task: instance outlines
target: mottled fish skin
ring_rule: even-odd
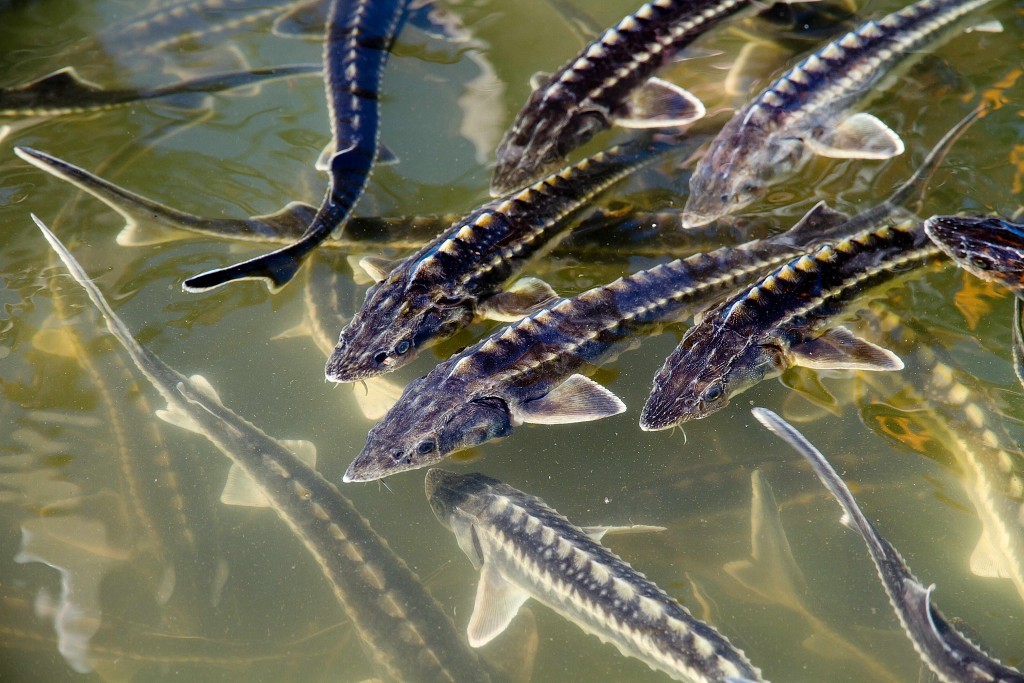
[[[751,0],[656,0],[646,4],[600,36],[533,92],[499,145],[491,190],[493,195],[504,194],[529,184],[559,165],[566,155],[606,128],[625,113],[627,98],[678,51],[723,20],[748,6]],[[693,111],[693,119],[703,115],[703,109]]]
[[[566,217],[583,208],[598,193],[646,163],[677,147],[673,141],[648,138],[613,148],[567,168],[526,189],[483,205],[436,237],[392,269],[386,278],[371,287],[361,308],[342,332],[324,371],[329,381],[350,382],[390,372],[411,362],[422,349],[452,335],[475,319],[482,309],[529,260],[567,231]],[[549,289],[539,296],[553,296]]]
[[[0,90],[0,117],[51,117],[114,109],[149,100],[166,99],[189,95],[201,95],[238,88],[265,81],[321,73],[320,65],[297,64],[260,69],[219,73],[154,88],[104,88],[84,80],[71,68],[61,69],[29,83]]]
[[[979,278],[1005,286],[1018,295],[1024,294],[1024,225],[993,217],[934,216],[925,222],[925,230],[929,237],[958,265]]]
[[[622,654],[636,658],[677,680],[695,682],[762,681],[761,673],[728,640],[709,625],[695,618],[679,603],[582,530],[537,498],[481,474],[462,475],[435,469],[426,474],[426,494],[440,523],[452,530],[466,554],[482,570],[477,595],[479,609],[485,580],[494,588],[496,583],[538,600],[604,642],[614,644]]]
[[[763,195],[771,182],[796,172],[811,157],[813,141],[836,131],[849,109],[898,63],[922,51],[965,15],[986,5],[993,0],[922,0],[877,21],[870,21],[811,55],[769,86],[726,124],[694,171],[689,181],[690,195],[686,205],[686,227],[698,226],[737,211]],[[844,155],[883,159],[903,152],[902,142],[881,123],[877,124],[892,137],[893,148],[872,157],[858,152]]]
[[[228,267],[211,270],[188,279],[182,284],[185,291],[200,292],[240,279],[261,279],[275,292],[291,280],[309,254],[348,218],[351,210],[363,193],[378,152],[379,132],[379,101],[382,76],[387,58],[404,20],[409,0],[332,0],[324,43],[324,77],[332,134],[333,152],[327,161],[330,180],[326,194],[308,229],[296,242],[275,251]]]
[[[463,681],[485,681],[490,679],[474,653],[465,647],[452,622],[403,561],[396,556],[338,489],[276,440],[223,405],[209,384],[199,376],[185,377],[138,344],[75,259],[38,219],[32,216],[48,241],[103,315],[107,325],[141,371],[167,402],[167,420],[202,434],[255,481],[271,505],[313,555],[367,648],[383,671],[396,680]]]
[[[843,523],[858,532],[864,540],[883,586],[901,624],[924,663],[945,683],[1024,683],[1024,675],[987,654],[957,631],[932,603],[930,598],[934,585],[927,588],[917,580],[897,550],[880,535],[861,510],[851,492],[823,455],[797,430],[771,411],[754,407],[753,414],[764,426],[788,443],[810,463],[816,474],[843,509]]]
[[[887,225],[817,249],[789,262],[711,311],[687,333],[654,378],[653,389],[641,413],[641,428],[649,431],[669,428],[682,422],[703,418],[727,405],[730,397],[798,363],[812,367],[875,369],[902,369],[902,362],[890,352],[860,340],[843,328],[826,329],[831,322],[861,290],[890,280],[899,272],[919,265],[940,253],[915,220],[892,227]],[[840,361],[827,364],[827,356],[815,365],[814,356],[830,351],[847,353]],[[852,354],[873,354],[857,364]],[[840,334],[826,341],[826,334]]]

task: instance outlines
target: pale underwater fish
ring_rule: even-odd
[[[426,495],[439,521],[453,532],[460,547],[481,572],[468,629],[470,645],[481,646],[503,631],[530,596],[626,655],[634,657],[678,680],[695,682],[762,681],[761,674],[738,649],[712,627],[692,616],[683,606],[598,542],[608,531],[655,531],[658,527],[577,527],[540,500],[501,482],[479,474],[462,475],[435,469],[426,473]]]
[[[345,609],[375,663],[397,680],[484,681],[490,677],[475,654],[464,646],[448,616],[402,560],[396,556],[346,498],[309,464],[315,460],[315,447],[309,442],[284,442],[276,440],[223,405],[212,386],[200,374],[185,378],[137,342],[74,258],[38,218],[33,217],[41,231],[105,319],[108,328],[168,405],[157,414],[161,419],[204,436],[234,462],[222,500],[234,504],[272,507],[317,561],[339,602]]]
[[[916,579],[896,549],[880,535],[861,510],[851,492],[823,455],[798,431],[771,411],[754,407],[753,414],[764,426],[791,445],[810,463],[815,473],[843,509],[842,523],[860,534],[878,571],[879,577],[900,622],[922,660],[944,683],[1024,683],[1024,675],[988,655],[957,631],[930,601],[934,585],[927,588]]]

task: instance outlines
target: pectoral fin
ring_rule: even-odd
[[[790,348],[795,364],[814,369],[848,369],[878,371],[891,371],[902,370],[904,365],[901,359],[892,352],[856,336],[844,327],[836,327],[828,330],[819,337],[796,344]]]
[[[272,26],[272,32],[275,36],[284,37],[322,37],[327,17],[327,10],[328,4],[319,0],[315,0],[297,6],[281,14],[274,22]]]
[[[652,77],[634,93],[627,104],[627,115],[614,119],[617,125],[629,128],[655,128],[683,126],[701,118],[706,114],[706,109],[700,100],[683,88],[660,78]]]
[[[473,647],[481,647],[505,630],[529,595],[524,591],[504,579],[489,563],[485,563],[482,569],[476,595],[473,613],[470,619],[467,633],[469,644]]]
[[[536,311],[560,298],[548,283],[534,277],[526,277],[517,281],[510,286],[508,290],[496,294],[483,301],[478,308],[478,314],[483,317],[498,321],[509,322],[517,320]]]
[[[228,474],[225,486],[220,497],[221,502],[226,505],[253,507],[270,507],[270,503],[260,486],[237,464],[232,464]],[[315,467],[317,455],[315,445],[307,440],[289,440],[281,439],[280,444],[289,450],[302,462],[311,467]]]
[[[532,92],[546,87],[550,83],[552,74],[548,72],[538,71],[531,76],[529,82]]]
[[[831,230],[851,220],[848,214],[833,209],[823,200],[810,209],[794,226],[784,234],[785,238],[792,240],[794,244],[805,244],[817,238],[821,238]]]
[[[904,144],[899,135],[872,114],[858,113],[849,117],[833,128],[826,130],[821,136],[809,138],[805,142],[815,154],[831,158],[868,159],[888,159],[903,153]]]
[[[358,260],[359,267],[371,278],[372,282],[380,282],[386,280],[388,276],[396,266],[397,262],[380,257],[367,256]]]
[[[600,542],[606,534],[624,534],[645,533],[667,531],[665,527],[646,525],[627,525],[625,526],[596,526],[582,527],[582,529],[590,538],[596,542]]]
[[[1005,568],[1004,563],[1000,561],[1001,554],[993,545],[992,540],[987,531],[983,530],[980,538],[970,558],[970,571],[977,576],[991,578],[1012,578]]]
[[[563,424],[590,421],[618,414],[626,410],[625,404],[609,390],[583,375],[574,374],[543,397],[522,403],[515,412],[517,418],[522,422],[541,424]]]

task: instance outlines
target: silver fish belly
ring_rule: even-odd
[[[1023,683],[1024,675],[988,655],[957,631],[931,602],[932,586],[927,588],[916,579],[896,549],[880,535],[863,513],[849,489],[822,454],[798,431],[771,411],[755,407],[753,414],[764,426],[791,445],[811,464],[816,474],[843,509],[843,523],[858,532],[865,542],[880,579],[898,618],[922,660],[944,683]]]
[[[203,435],[254,481],[269,504],[298,537],[318,563],[340,604],[345,608],[363,642],[379,666],[396,680],[485,681],[490,679],[473,652],[460,646],[461,640],[447,616],[404,562],[396,556],[336,487],[279,442],[226,407],[202,376],[184,377],[138,343],[70,253],[40,221],[33,216],[43,234],[104,317],[109,331],[116,337],[142,373],[167,402],[167,409],[157,413],[167,421]]]
[[[965,15],[986,5],[992,0],[922,0],[877,21],[870,21],[811,55],[768,87],[727,123],[696,167],[689,181],[690,195],[685,208],[684,226],[699,226],[736,211],[763,195],[771,181],[799,170],[813,154],[838,158],[886,159],[902,153],[904,146],[899,136],[871,114],[862,113],[846,116],[849,109],[898,63],[925,49]]]
[[[379,134],[379,95],[384,67],[392,45],[401,27],[409,0],[331,0],[324,44],[324,77],[332,136],[333,150],[326,163],[330,178],[327,192],[309,227],[297,241],[283,248],[234,265],[205,272],[188,279],[182,284],[185,291],[200,292],[240,279],[260,279],[274,292],[290,281],[311,252],[345,221],[364,190],[378,152]]]
[[[844,327],[828,327],[831,322],[861,290],[893,279],[899,271],[921,264],[940,253],[937,247],[926,238],[922,227],[913,220],[893,227],[885,226],[816,249],[780,267],[753,286],[716,307],[687,333],[656,375],[652,391],[641,413],[642,430],[663,430],[685,421],[702,418],[724,407],[731,396],[794,365],[823,369],[902,370],[902,361],[891,352],[858,337]]]
[[[597,38],[535,89],[499,145],[491,189],[493,195],[504,194],[531,183],[557,166],[570,152],[619,119],[630,116],[627,100],[641,86],[662,92],[653,98],[669,103],[670,112],[663,112],[668,119],[659,124],[658,114],[634,124],[647,126],[676,125],[700,118],[704,113],[703,105],[687,93],[660,81],[647,79],[678,51],[723,20],[748,6],[750,0],[658,0],[646,4]]]
[[[327,380],[350,382],[389,372],[408,364],[423,348],[452,335],[481,314],[506,320],[518,318],[557,298],[549,286],[537,280],[520,281],[504,292],[501,287],[533,258],[567,232],[566,218],[586,205],[595,195],[649,161],[675,148],[670,140],[638,140],[598,154],[521,191],[483,205],[390,269],[384,263],[361,308],[341,333],[325,369]]]
[[[470,644],[483,645],[503,630],[530,596],[602,640],[613,644],[624,655],[634,657],[678,680],[695,682],[762,681],[761,673],[714,628],[692,616],[684,607],[598,542],[608,528],[580,529],[537,498],[480,474],[461,475],[435,469],[426,474],[427,497],[440,522],[454,532],[460,546],[481,571],[474,611],[469,624]]]

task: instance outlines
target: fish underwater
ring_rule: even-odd
[[[808,57],[769,86],[726,124],[696,167],[689,181],[690,193],[684,211],[684,227],[699,226],[741,209],[765,194],[771,182],[797,172],[813,154],[834,158],[887,159],[902,154],[905,145],[899,135],[873,115],[863,112],[848,115],[848,111],[905,60],[924,51],[966,15],[989,4],[990,0],[921,0],[879,20],[869,21]]]
[[[894,353],[859,337],[845,327],[834,324],[834,318],[843,313],[853,298],[867,289],[887,283],[906,270],[923,264],[940,253],[915,219],[892,226],[886,225],[811,251],[778,268],[762,280],[709,311],[686,334],[655,376],[652,390],[641,413],[640,428],[649,431],[666,429],[685,421],[703,418],[725,407],[731,397],[795,365],[816,369],[901,370],[904,364]]]
[[[762,408],[753,408],[753,414],[766,428],[788,443],[806,459],[818,477],[843,509],[842,523],[860,534],[877,569],[879,577],[900,622],[922,660],[944,683],[979,683],[984,682],[1023,683],[1024,677],[1017,669],[1008,666],[986,654],[957,630],[932,603],[931,596],[934,586],[926,587],[916,579],[903,559],[893,546],[880,535],[861,510],[851,492],[823,455],[802,434],[773,412]]]
[[[327,192],[309,227],[297,241],[273,252],[227,267],[214,269],[189,278],[182,285],[187,292],[202,292],[239,279],[258,279],[264,281],[271,291],[277,291],[290,281],[311,252],[345,221],[366,187],[373,165],[379,154],[379,98],[384,67],[392,46],[402,26],[408,0],[357,1],[331,0],[324,42],[324,79],[333,141],[321,166],[331,175]]]
[[[434,468],[427,473],[425,485],[428,500],[439,521],[453,532],[459,545],[480,572],[474,608],[468,627],[470,645],[482,646],[505,629],[528,598],[532,597],[605,642],[611,643],[624,655],[636,658],[678,680],[696,682],[763,681],[759,670],[718,631],[697,619],[679,603],[598,542],[609,531],[659,530],[655,527],[578,527],[538,499],[499,481],[480,474],[461,475]]]
[[[234,462],[222,500],[234,504],[271,507],[300,540],[319,565],[334,594],[349,615],[374,662],[395,680],[486,681],[490,677],[473,651],[459,645],[462,641],[449,618],[404,562],[396,556],[346,498],[306,461],[315,461],[315,447],[309,442],[279,442],[223,405],[214,388],[201,376],[184,377],[139,344],[74,258],[39,219],[33,216],[40,230],[105,319],[108,328],[141,371],[167,402],[167,408],[157,412],[159,418],[205,437]]]
[[[703,103],[683,89],[651,75],[679,51],[722,21],[751,5],[750,0],[659,0],[646,4],[603,33],[552,75],[540,75],[534,78],[535,88],[498,147],[491,186],[492,196],[505,194],[532,183],[560,165],[567,155],[602,130],[615,124],[639,128],[673,127],[684,126],[705,115]]]
[[[352,382],[395,370],[411,362],[421,350],[454,334],[479,316],[514,321],[559,298],[548,284],[535,278],[526,278],[501,288],[535,256],[568,230],[567,218],[585,206],[596,194],[643,165],[676,148],[673,139],[644,138],[598,154],[521,191],[487,203],[454,224],[409,257],[395,264],[367,258],[362,263],[376,282],[367,292],[363,305],[342,332],[325,368],[326,379],[337,382]]]
[[[436,463],[452,453],[507,435],[520,423],[559,424],[599,419],[623,412],[626,408],[617,396],[583,375],[607,359],[618,343],[638,334],[650,334],[662,324],[679,320],[709,306],[740,284],[803,253],[814,240],[835,240],[863,230],[864,226],[890,218],[921,189],[960,134],[977,118],[973,111],[943,136],[916,171],[887,200],[850,218],[820,203],[787,232],[731,248],[721,248],[657,266],[559,302],[504,329],[458,353],[408,385],[399,400],[370,431],[365,447],[343,476],[346,481],[366,481]]]

